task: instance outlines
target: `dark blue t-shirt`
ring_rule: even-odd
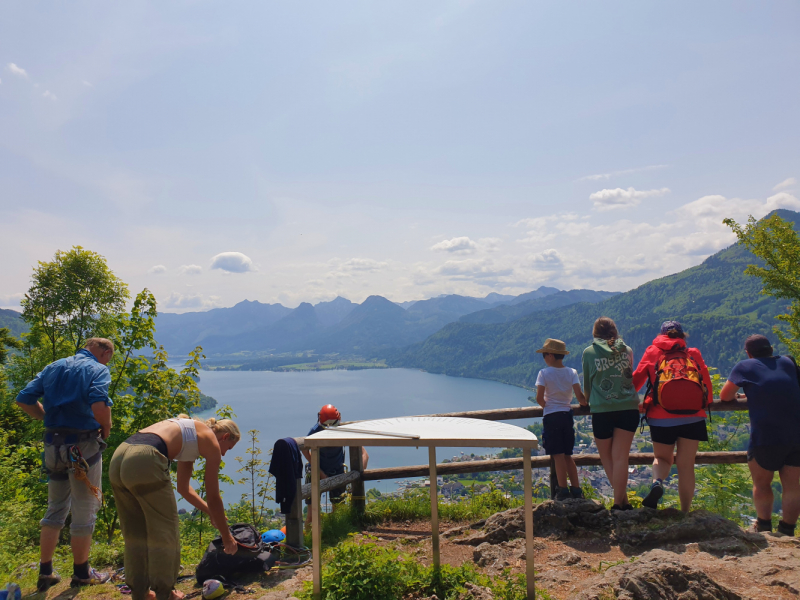
[[[790,358],[783,356],[746,359],[735,366],[728,377],[729,381],[742,388],[747,397],[751,426],[750,446],[794,445],[799,443],[800,423],[800,386],[795,365]]]
[[[329,476],[335,474],[343,473],[343,466],[345,459],[344,447],[320,447],[319,451],[320,459],[320,470]],[[308,434],[308,437],[325,429],[317,422],[311,429]]]

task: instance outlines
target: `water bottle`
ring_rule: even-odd
[[[21,600],[21,590],[17,583],[8,583],[5,590],[0,590],[0,600]]]

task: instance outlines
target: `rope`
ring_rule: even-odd
[[[100,489],[89,481],[88,476],[89,466],[77,445],[69,446],[69,459],[72,464],[71,469],[76,480],[83,482],[99,502],[102,501],[102,493]]]

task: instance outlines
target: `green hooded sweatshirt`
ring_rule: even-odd
[[[590,413],[597,413],[638,409],[639,401],[638,395],[633,385],[632,374],[633,353],[631,348],[626,345],[622,339],[616,339],[610,347],[607,340],[594,338],[592,345],[584,350],[582,358],[584,385],[584,391],[590,406]]]

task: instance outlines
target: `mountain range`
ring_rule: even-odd
[[[446,326],[422,342],[388,354],[388,363],[392,366],[421,368],[434,373],[491,379],[532,388],[538,370],[545,366],[540,354],[534,353],[548,337],[565,340],[569,353],[564,364],[580,370],[581,351],[592,342],[592,324],[600,315],[614,318],[624,340],[632,347],[637,361],[657,334],[663,320],[678,319],[689,334],[689,345],[700,349],[707,364],[718,368],[724,376],[736,362],[746,357],[742,349],[745,338],[754,333],[762,333],[770,337],[779,352],[782,348],[772,332],[776,315],[786,312],[787,302],[761,294],[761,279],[743,274],[747,264],[761,264],[759,260],[738,243],[709,257],[699,265],[675,274],[645,283],[637,288],[594,303],[576,302],[514,318],[513,306],[505,306],[468,315]],[[800,227],[800,213],[781,209],[775,212],[783,219],[793,222],[796,230]],[[538,300],[546,302],[556,300],[557,294]],[[506,314],[509,320],[499,321]]]

